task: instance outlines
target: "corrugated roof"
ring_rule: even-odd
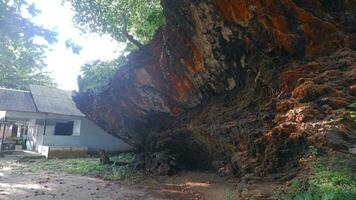
[[[31,85],[30,88],[34,101],[38,111],[40,112],[58,114],[76,116],[85,116],[76,106],[73,100],[71,91],[60,90],[60,89],[43,86],[33,85]]]
[[[32,112],[37,112],[36,106],[32,97],[31,93],[27,91],[15,90],[10,89],[0,88],[0,110],[7,111],[11,111]]]

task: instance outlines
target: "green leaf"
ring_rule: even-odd
[[[25,1],[21,0],[10,1],[4,0],[0,0],[0,87],[14,88],[19,89],[26,89],[31,84],[35,84],[53,86],[55,85],[54,81],[49,72],[46,72],[46,66],[44,62],[44,53],[47,48],[47,45],[39,45],[34,43],[34,38],[39,37],[45,39],[49,44],[57,41],[56,37],[57,33],[43,28],[34,24],[29,19],[21,17],[21,10],[26,9],[34,16],[39,13],[33,4],[29,4]]]
[[[123,57],[123,56],[113,61],[105,62],[98,60],[88,63],[87,63],[81,67],[82,76],[78,77],[78,82],[80,92],[81,91],[93,90],[95,91],[99,90],[103,88],[108,84],[115,73],[118,67],[126,63],[126,57]]]
[[[104,34],[110,34],[115,39],[120,42],[129,43],[134,44],[130,38],[125,34],[125,30],[136,40],[142,44],[144,44],[150,41],[158,27],[162,25],[165,21],[162,9],[160,5],[160,0],[82,0],[67,0],[65,1],[70,2],[75,11],[75,16],[74,18],[78,25],[83,31],[89,31]]]
[[[324,193],[322,196],[321,200],[330,200],[334,199],[335,193]]]

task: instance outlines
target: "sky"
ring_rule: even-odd
[[[58,34],[57,38],[58,42],[50,45],[49,49],[46,53],[46,57],[45,62],[48,66],[48,71],[52,72],[52,75],[58,85],[58,88],[68,90],[77,90],[77,77],[80,73],[80,66],[88,62],[99,59],[103,61],[111,60],[117,57],[124,48],[124,45],[120,44],[107,35],[100,36],[100,35],[92,33],[83,33],[75,27],[72,19],[74,15],[74,11],[72,11],[71,6],[67,4],[63,6],[60,0],[28,0],[28,3],[35,3],[37,9],[41,10],[40,14],[31,20],[36,24],[41,25],[45,28],[56,31]],[[67,49],[65,45],[65,41],[70,39],[82,47],[79,55],[73,53],[71,49]],[[39,43],[43,43],[44,41],[38,38],[35,42]]]

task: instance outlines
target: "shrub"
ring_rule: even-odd
[[[317,160],[312,168],[312,171],[310,177],[304,183],[298,180],[293,181],[287,192],[283,192],[281,188],[274,193],[278,199],[293,200],[352,200],[356,199],[356,177],[352,173],[351,169],[347,165],[345,161],[339,158],[335,157],[328,158],[324,157]]]

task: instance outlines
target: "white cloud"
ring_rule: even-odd
[[[102,36],[92,33],[82,33],[79,29],[75,28],[74,24],[72,20],[74,14],[69,5],[62,5],[60,0],[29,0],[27,1],[35,3],[37,8],[42,11],[39,15],[32,19],[33,22],[46,28],[58,32],[58,42],[50,45],[50,50],[46,54],[47,57],[45,61],[48,66],[48,70],[53,72],[53,76],[61,89],[73,90],[77,89],[77,77],[80,73],[80,66],[88,62],[99,59],[102,60],[110,60],[117,57],[124,48],[124,45],[118,43],[110,37],[106,35]],[[82,49],[79,55],[73,54],[71,50],[65,47],[65,41],[68,39],[72,39],[76,44],[80,45]],[[44,41],[37,40],[39,43]]]

